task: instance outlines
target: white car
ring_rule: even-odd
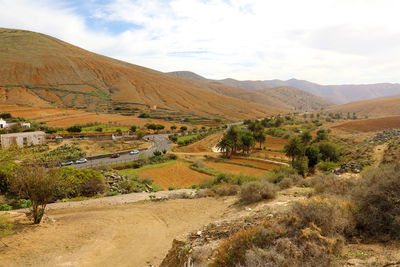
[[[139,154],[139,150],[134,150],[130,151],[130,154],[133,155]]]
[[[86,158],[82,158],[75,161],[77,162],[74,163],[79,164],[86,163],[87,161],[87,159]]]

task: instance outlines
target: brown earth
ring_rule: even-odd
[[[253,166],[267,170],[278,168],[281,165],[265,162],[264,162],[261,160],[251,159],[247,159],[231,157],[233,158],[229,159],[229,162],[233,162],[240,163],[249,164]]]
[[[160,202],[145,202],[123,205],[69,208],[58,210],[49,210],[48,215],[55,219],[54,223],[49,221],[37,226],[24,224],[23,229],[1,240],[9,247],[0,246],[0,266],[16,266],[149,266],[149,264],[159,265],[170,247],[173,239],[178,236],[194,230],[217,219],[233,201],[229,199],[201,198],[203,199],[179,200],[172,200]]]
[[[330,110],[334,112],[337,112],[348,113],[346,112],[355,113],[358,115],[379,116],[385,116],[400,115],[400,98],[399,96],[391,98],[382,98],[351,102],[346,104],[333,107]]]
[[[65,128],[77,124],[83,125],[89,123],[111,124],[115,124],[123,126],[127,126],[136,125],[142,127],[146,124],[151,124],[151,123],[164,125],[168,130],[170,126],[174,125],[178,127],[182,126],[183,124],[167,122],[162,120],[144,119],[131,116],[126,116],[115,114],[100,114],[78,110],[55,108],[28,107],[16,105],[6,105],[0,104],[0,113],[9,113],[14,117],[21,117],[40,122],[45,122],[48,126]]]
[[[121,110],[137,114],[143,111],[150,111],[150,108],[157,108],[151,113],[175,117],[192,115],[210,118],[220,117],[230,120],[241,120],[245,118],[260,118],[279,113],[283,114],[285,110],[247,101],[217,93],[220,88],[228,88],[229,86],[219,84],[182,79],[171,75],[92,53],[47,35],[26,31],[0,28],[0,103],[9,104],[18,104],[39,107],[78,108],[86,110],[99,112]]]
[[[259,176],[265,173],[267,171],[265,170],[248,167],[232,164],[220,162],[206,161],[205,163],[208,167],[218,171],[225,172],[223,173],[241,174],[248,175]]]
[[[139,172],[139,176],[141,177],[145,176],[150,177],[154,180],[154,183],[160,186],[165,189],[171,186],[182,188],[201,183],[201,181],[210,177],[209,175],[203,174],[193,170],[189,169],[189,163],[178,160],[173,163],[163,167],[157,168],[147,169]]]
[[[339,125],[334,126],[331,128],[337,128],[343,130],[352,131],[369,132],[382,131],[386,129],[396,128],[400,128],[400,116],[392,116],[390,117],[375,118],[373,119],[359,120],[347,122]]]

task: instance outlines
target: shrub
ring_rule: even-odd
[[[293,167],[297,170],[298,174],[303,175],[301,176],[306,177],[308,173],[308,158],[306,157],[298,157],[293,163]]]
[[[338,167],[338,164],[337,164],[333,162],[325,161],[327,162],[321,162],[318,164],[317,165],[317,169],[322,171],[326,174],[332,173],[332,171]]]
[[[293,179],[290,177],[286,177],[280,181],[278,185],[280,189],[286,189],[292,187],[294,183]]]
[[[150,115],[146,113],[143,113],[138,116],[140,118],[150,118]]]
[[[358,228],[368,236],[371,237],[386,239],[390,237],[392,239],[400,239],[400,164],[395,165],[387,165],[371,170],[363,176],[356,188],[353,197],[356,206],[355,213]]]
[[[353,179],[344,179],[337,176],[333,174],[328,174],[330,175],[319,175],[315,176],[310,179],[310,185],[314,187],[316,193],[321,194],[326,194],[341,195],[343,196],[348,194],[354,187],[356,183]]]
[[[78,133],[82,131],[82,126],[80,125],[75,125],[68,127],[66,130],[69,132],[74,133]]]
[[[11,206],[7,204],[2,204],[4,205],[0,205],[0,211],[7,211],[12,210],[12,206]]]
[[[280,166],[279,168],[269,171],[264,175],[264,178],[273,183],[278,183],[286,177],[297,174],[296,170],[291,167],[287,166]]]
[[[220,196],[232,196],[237,194],[240,192],[240,188],[238,185],[226,184],[216,184],[218,185],[214,185],[211,190],[217,195]]]
[[[251,203],[256,202],[267,199],[271,199],[275,198],[276,194],[276,188],[273,184],[265,180],[261,182],[257,181],[254,181],[246,183],[242,186],[240,196],[240,201],[244,203]]]
[[[31,201],[26,199],[20,199],[16,201],[13,205],[16,209],[22,209],[31,207],[32,205]]]
[[[48,202],[52,200],[56,192],[59,181],[59,176],[57,170],[48,170],[41,166],[35,163],[30,163],[18,169],[16,176],[13,178],[11,183],[12,191],[23,197],[27,198],[31,201],[32,205],[31,213],[33,218],[34,224],[39,224],[44,214],[45,208]]]
[[[321,154],[321,159],[324,161],[338,162],[342,153],[340,147],[337,145],[331,142],[327,141],[323,141],[317,144]]]
[[[98,171],[90,169],[75,169],[70,167],[59,168],[60,182],[57,189],[56,196],[58,198],[69,198],[81,196],[93,196],[99,193],[103,193],[105,189],[105,185],[103,176]]]
[[[0,238],[1,238],[10,234],[14,231],[12,231],[14,225],[11,223],[7,215],[5,214],[0,214]]]
[[[167,190],[172,191],[178,189],[174,186],[171,186],[167,188],[169,189]]]
[[[153,154],[155,157],[163,155],[162,154],[162,152],[158,150],[155,150],[153,153]]]
[[[292,208],[292,214],[299,220],[296,220],[296,226],[300,229],[308,227],[313,224],[321,229],[321,233],[325,236],[349,235],[354,232],[354,222],[349,204],[345,202],[341,203],[335,200],[326,198],[321,198],[317,197],[312,199],[301,202],[297,202]]]
[[[80,189],[80,193],[84,196],[91,197],[98,194],[99,193],[103,193],[105,190],[105,186],[104,181],[95,179],[90,179],[82,184]]]
[[[252,176],[245,175],[241,174],[237,175],[228,173],[220,173],[222,174],[218,174],[211,182],[211,186],[218,184],[225,183],[233,184],[241,186],[243,184],[250,181],[255,181],[259,179],[259,178]]]
[[[175,154],[170,154],[168,155],[169,159],[174,160],[178,159],[178,156]]]

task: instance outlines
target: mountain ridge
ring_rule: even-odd
[[[259,118],[286,112],[284,109],[253,103],[240,99],[216,93],[220,87],[226,87],[225,85],[188,81],[154,70],[93,53],[50,36],[29,31],[0,28],[0,103],[47,107],[75,108],[99,112],[108,112],[123,111],[133,116],[145,111],[153,112],[158,116],[172,117],[191,116],[214,118],[222,118],[230,120],[240,120],[246,118]]]
[[[244,80],[242,81],[231,78],[225,78],[227,79],[213,80],[213,81],[228,85],[242,88],[250,90],[257,90],[268,89],[285,86],[290,86],[324,98],[336,104],[345,104],[354,101],[371,99],[385,97],[389,97],[393,95],[400,94],[400,83],[386,83],[364,84],[354,84],[332,85],[323,85],[304,80],[292,78],[288,80],[281,80],[277,79],[271,80]]]

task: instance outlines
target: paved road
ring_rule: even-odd
[[[153,156],[153,152],[157,150],[160,151],[167,150],[171,147],[171,143],[168,138],[168,134],[160,134],[158,135],[149,135],[144,137],[144,139],[153,143],[151,147],[146,150],[142,151],[136,155],[130,155],[129,153],[123,154],[118,158],[112,158],[108,157],[96,159],[88,159],[88,162],[83,164],[77,164],[71,165],[75,168],[80,169],[85,168],[89,168],[103,166],[107,166],[112,164],[125,162],[137,160],[140,158],[141,154],[143,154],[147,157]]]

